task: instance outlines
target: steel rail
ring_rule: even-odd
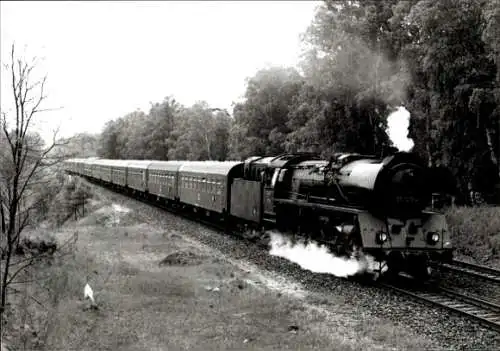
[[[386,283],[380,283],[381,286],[399,293],[427,303],[433,305],[458,313],[468,318],[476,321],[487,327],[500,333],[500,305],[484,300],[459,293],[455,291],[444,288],[438,288],[435,290],[430,290],[416,291]]]
[[[494,282],[500,284],[500,271],[490,267],[469,263],[462,261],[458,260],[454,260],[449,263],[438,264],[437,267],[444,270],[456,272],[479,278],[485,280]]]

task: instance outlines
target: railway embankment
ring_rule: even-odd
[[[488,207],[490,206],[483,206],[481,207],[463,207],[451,208],[446,211],[446,216],[450,230],[452,231],[452,237],[456,250],[456,256],[465,261],[487,265],[500,270],[500,206]]]
[[[383,290],[324,274],[313,274],[283,259],[270,256],[263,250],[200,225],[102,188],[96,188],[94,197],[88,202],[85,217],[72,218],[50,234],[62,242],[78,234],[73,251],[57,260],[41,263],[30,272],[32,283],[26,283],[27,292],[40,303],[35,303],[25,294],[15,294],[11,306],[14,310],[5,345],[31,349],[62,350],[94,350],[98,349],[149,350],[175,349],[218,350],[224,349],[297,350],[407,349],[412,350],[435,349],[499,349],[500,343],[498,335],[463,318],[421,305]],[[83,299],[86,281],[92,288],[98,309],[92,309],[89,301]]]

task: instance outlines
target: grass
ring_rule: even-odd
[[[449,208],[445,213],[452,236],[453,241],[456,248],[456,254],[460,258],[476,261],[476,262],[500,267],[500,207],[457,207]]]
[[[283,290],[275,291],[259,281],[258,276],[265,273],[240,268],[209,248],[185,239],[175,230],[144,223],[135,211],[124,214],[109,212],[114,209],[109,200],[101,199],[92,204],[93,212],[75,222],[70,222],[54,234],[62,242],[78,231],[78,240],[72,254],[48,264],[38,266],[28,274],[37,282],[22,285],[28,295],[38,297],[44,308],[19,294],[13,296],[7,344],[24,350],[236,350],[356,350],[360,349],[381,350],[393,349],[418,350],[431,348],[433,343],[424,336],[388,320],[364,320],[363,316],[356,313],[345,299],[334,295],[328,296],[328,304],[310,303]],[[98,309],[89,309],[89,302],[83,300],[83,288],[87,280],[93,289]]]

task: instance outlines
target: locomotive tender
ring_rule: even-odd
[[[430,201],[432,174],[412,153],[398,152],[385,158],[355,154],[339,154],[326,161],[313,154],[285,154],[274,157],[252,157],[244,161],[145,161],[90,159],[72,159],[65,161],[65,172],[77,175],[173,206],[200,213],[231,224],[250,226],[261,229],[275,228],[283,232],[310,238],[327,245],[335,254],[349,256],[363,252],[372,255],[377,261],[385,263],[391,273],[405,271],[420,278],[427,278],[430,262],[445,262],[451,260],[453,248],[444,215],[424,210]]]

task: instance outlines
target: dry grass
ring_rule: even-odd
[[[472,259],[478,262],[500,266],[500,207],[459,207],[448,209],[446,213],[449,227],[452,232],[454,244],[457,248],[456,252],[459,257]]]
[[[37,279],[44,277],[39,284],[25,284],[32,296],[43,296],[46,309],[26,301],[26,309],[18,309],[16,326],[27,316],[37,316],[24,322],[30,330],[12,330],[8,343],[19,349],[69,350],[242,350],[297,350],[422,349],[429,349],[430,342],[417,332],[384,320],[364,320],[362,315],[355,315],[346,300],[333,295],[326,298],[327,304],[315,304],[286,293],[286,289],[272,290],[258,280],[265,273],[239,268],[210,249],[183,238],[180,234],[166,228],[155,228],[141,222],[137,213],[109,214],[113,207],[108,203],[105,210],[98,210],[57,233],[59,239],[64,240],[77,230],[80,236],[74,254],[50,265],[42,265],[30,274]],[[94,291],[98,310],[89,309],[89,302],[83,300],[83,288],[87,280]],[[116,224],[117,217],[121,225],[102,225],[113,218]]]

